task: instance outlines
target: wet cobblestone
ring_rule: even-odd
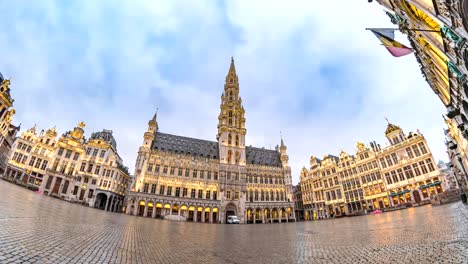
[[[427,206],[377,215],[336,219],[313,222],[255,225],[220,225],[164,221],[106,212],[62,201],[32,192],[7,182],[0,180],[0,263],[354,263],[468,263],[468,207],[460,203],[438,206]]]

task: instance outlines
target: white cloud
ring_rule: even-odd
[[[220,98],[231,55],[235,56],[247,118],[247,145],[273,147],[279,143],[279,131],[283,131],[296,183],[301,166],[308,166],[309,155],[338,154],[341,149],[354,152],[356,141],[377,141],[384,145],[385,115],[408,132],[419,128],[427,137],[436,159],[445,159],[441,115],[445,110],[422,77],[413,55],[394,59],[364,27],[392,27],[379,5],[358,1],[331,1],[227,1],[220,6],[211,1],[126,1],[117,5],[113,2],[78,1],[65,6],[60,1],[10,2],[0,4],[5,23],[0,35],[0,49],[3,53],[0,70],[7,77],[12,76],[12,93],[16,100],[17,115],[15,121],[23,123],[23,128],[36,124],[45,128],[56,124],[60,131],[70,130],[79,120],[87,121],[87,133],[105,128],[112,129],[117,140],[119,151],[127,166],[132,167],[148,120],[159,106],[159,125],[162,131],[187,136],[215,140]]]

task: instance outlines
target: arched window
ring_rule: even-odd
[[[228,144],[231,145],[232,143],[232,138],[231,134],[228,134]]]
[[[257,201],[258,199],[258,190],[255,190],[255,198],[254,196],[255,199],[253,200]]]
[[[230,165],[232,158],[232,151],[230,150],[228,150],[228,155],[227,159],[228,159],[227,161]]]
[[[270,193],[271,201],[274,201],[274,193],[272,190]]]
[[[270,192],[266,191],[266,195],[265,200],[268,201],[269,201],[269,193]]]
[[[264,201],[264,192],[262,189],[261,194],[261,201]]]
[[[276,200],[279,201],[279,193],[280,192],[276,191]]]
[[[240,153],[237,151],[236,150],[235,157],[235,164],[239,164],[240,158]]]
[[[232,120],[233,115],[232,111],[229,111],[228,116],[228,124],[231,125],[232,125],[232,122],[233,118]]]
[[[229,93],[229,100],[232,101],[233,99],[233,95],[231,90]]]
[[[235,145],[238,146],[239,146],[239,137],[237,134],[235,137]]]

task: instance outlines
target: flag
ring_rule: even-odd
[[[399,42],[394,40],[394,30],[392,29],[370,29],[381,42],[394,57],[399,57],[407,55],[413,52],[413,50]]]

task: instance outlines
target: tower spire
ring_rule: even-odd
[[[158,108],[156,108],[156,111],[152,119],[152,121],[156,121],[158,112]]]

